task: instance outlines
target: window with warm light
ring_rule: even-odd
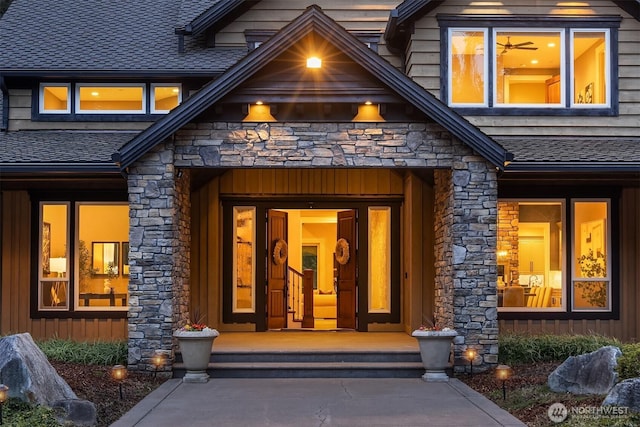
[[[38,269],[36,318],[38,314],[64,311],[68,316],[70,312],[124,311],[128,309],[129,244],[128,240],[129,226],[129,208],[126,202],[43,201],[38,203],[39,209],[38,243],[37,248]]]
[[[369,244],[368,248],[369,311],[371,313],[390,313],[391,307],[391,208],[387,207],[370,207],[368,210],[368,238]]]
[[[40,83],[37,100],[37,110],[43,119],[49,115],[76,115],[75,118],[79,120],[101,120],[95,116],[102,115],[107,120],[110,115],[133,115],[166,114],[182,102],[182,85],[175,83],[102,83],[98,84],[88,83]],[[71,103],[71,93],[75,94]]]
[[[610,200],[551,199],[543,200],[505,200],[499,200],[498,238],[497,243],[497,278],[498,304],[500,311],[554,312],[610,312],[612,308],[612,294],[610,237],[611,233],[610,216]]]
[[[76,84],[76,113],[118,113],[137,114],[145,112],[145,89],[144,85],[135,84],[127,85],[98,85]]]
[[[39,111],[42,113],[49,113],[66,114],[71,111],[70,100],[70,89],[71,85],[67,83],[58,84],[54,83],[42,83],[40,86],[40,90],[41,94],[39,104]]]
[[[512,27],[474,27],[474,21],[468,21],[469,27],[454,26],[464,20],[447,22],[444,18],[441,23],[447,42],[446,53],[446,74],[443,83],[449,106],[463,108],[504,108],[501,113],[517,114],[512,108],[543,109],[547,114],[550,109],[570,109],[575,112],[586,109],[611,109],[614,101],[612,90],[614,86],[612,69],[617,62],[611,41],[617,23],[609,22],[604,28],[590,27],[567,26],[567,22],[550,20]]]
[[[255,285],[256,233],[255,227],[256,215],[256,211],[255,207],[247,207],[237,206],[233,208],[233,215],[236,241],[233,247],[234,252],[233,257],[234,266],[233,271],[233,313],[251,313],[255,312]]]
[[[151,111],[152,114],[162,113],[166,113],[177,106],[181,103],[181,89],[179,85],[152,84],[151,87],[151,104],[152,102]]]

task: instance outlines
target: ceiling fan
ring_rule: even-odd
[[[498,42],[497,45],[503,47],[503,51],[499,54],[504,54],[510,50],[514,49],[527,50],[536,50],[539,48],[530,46],[534,44],[533,42],[529,41],[521,43],[513,44],[510,41],[510,36],[507,36],[507,42],[504,44]]]

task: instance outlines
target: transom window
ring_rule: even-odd
[[[613,79],[611,70],[617,66],[611,40],[616,20],[589,23],[582,27],[585,22],[560,20],[533,20],[530,26],[513,19],[497,19],[494,26],[485,26],[489,21],[468,21],[469,26],[460,26],[462,19],[447,18],[440,19],[447,45],[443,61],[447,64],[443,82],[443,91],[450,106],[462,108],[489,109],[495,108],[499,114],[507,113],[516,114],[513,109],[539,109],[548,113],[550,109],[580,111],[612,108],[615,100],[614,93],[618,83]]]

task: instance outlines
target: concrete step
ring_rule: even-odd
[[[418,352],[282,352],[261,352],[257,353],[231,352],[229,353],[212,353],[208,369],[209,375],[213,378],[419,378],[424,372]],[[173,377],[178,378],[183,377],[186,371],[182,362],[180,353],[178,353],[173,368]]]

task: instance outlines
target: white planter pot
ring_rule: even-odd
[[[219,332],[215,328],[202,331],[177,331],[173,334],[178,340],[181,351],[183,362],[187,372],[183,378],[183,382],[188,382],[203,383],[209,381],[209,377],[207,370],[212,349],[214,339],[219,336]]]
[[[411,334],[418,340],[422,362],[425,369],[425,373],[422,377],[424,381],[431,382],[448,382],[449,378],[445,371],[450,365],[451,346],[453,339],[457,336],[457,332],[453,330],[445,331],[428,331],[416,330]]]

